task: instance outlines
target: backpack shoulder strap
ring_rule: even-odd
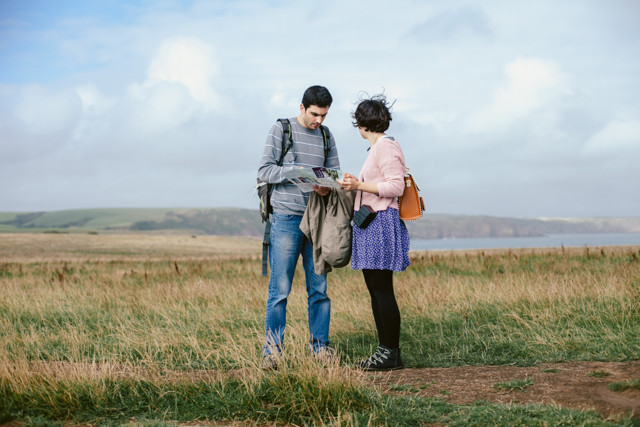
[[[328,133],[326,129],[323,125],[320,125],[320,129],[322,134],[324,145],[324,162],[326,166],[326,161],[330,150],[329,145],[329,138]]]
[[[289,119],[285,118],[281,118],[276,120],[282,124],[283,132],[283,147],[280,159],[278,163],[278,167],[282,165],[284,157],[287,153],[293,146],[292,126]]]

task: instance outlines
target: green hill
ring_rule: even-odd
[[[127,232],[149,232],[167,230],[186,233],[237,236],[261,236],[264,228],[257,210],[233,208],[199,209],[185,209],[148,208],[146,209],[90,209],[41,212],[0,213],[0,232],[59,231],[77,232],[98,231]],[[534,219],[436,214],[427,214],[420,220],[406,223],[412,238],[432,239],[476,237],[529,237],[553,234],[640,232],[640,218]]]
[[[51,212],[12,213],[0,213],[0,225],[18,228],[71,228],[94,229],[116,229],[120,228],[127,229],[135,222],[149,220],[161,220],[168,212],[183,211],[174,209],[144,208],[142,209],[90,209],[55,211]]]
[[[68,232],[93,230],[132,231],[179,230],[187,232],[217,235],[258,236],[263,232],[263,227],[257,210],[230,208],[206,209],[177,209],[157,208],[135,209],[122,208],[124,209],[90,209],[43,212],[0,213],[0,231],[40,231],[44,229],[70,231]]]

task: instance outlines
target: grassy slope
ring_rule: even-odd
[[[167,212],[175,209],[149,208],[141,208],[139,209],[92,209],[70,210],[46,212],[41,216],[32,221],[28,222],[23,226],[41,228],[49,228],[64,227],[70,224],[77,223],[81,223],[88,219],[86,223],[79,225],[79,228],[92,229],[96,229],[128,227],[136,221],[149,220],[159,220],[163,218]]]
[[[196,231],[206,234],[223,235],[248,235],[260,237],[264,229],[256,210],[232,208],[202,209],[192,209],[142,208],[140,209],[88,209],[45,212],[39,216],[35,213],[0,213],[0,230],[40,231],[47,228],[74,230],[131,229],[140,231],[151,230],[181,230],[185,232]],[[640,218],[547,219],[500,218],[496,217],[434,214],[427,214],[421,220],[406,223],[412,238],[495,237],[538,236],[549,234],[613,232],[640,232]],[[21,224],[1,224],[16,219],[18,214],[29,220]]]
[[[5,221],[14,219],[16,215],[25,213],[23,212],[0,212],[0,222],[4,222]]]
[[[210,234],[220,234],[243,235],[243,229],[249,228],[253,235],[258,235],[261,222],[257,211],[233,208],[202,209],[172,208],[123,208],[121,209],[86,209],[45,212],[40,215],[21,224],[0,224],[0,230],[18,229],[39,231],[46,228],[80,230],[121,229],[128,229],[133,226],[133,230],[168,229],[200,230]],[[36,216],[35,213],[0,213],[0,223],[15,220],[18,215],[29,215]],[[240,219],[244,221],[243,227],[236,229],[233,226]],[[134,227],[143,223],[151,224],[153,227]],[[224,228],[230,229],[231,233],[224,233]]]
[[[172,209],[92,209],[88,210],[49,212],[36,220],[32,223],[37,227],[55,227],[60,225],[84,220],[86,218],[91,218],[82,228],[101,229],[109,227],[113,228],[126,227],[130,226],[134,222],[144,220],[157,220],[161,218]]]
[[[0,212],[0,230],[6,229],[9,230],[17,228],[14,225],[2,224],[2,222],[9,221],[13,220],[16,216],[20,214],[25,214],[22,212]]]

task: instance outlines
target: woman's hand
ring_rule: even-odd
[[[343,177],[343,181],[336,181],[346,190],[358,190],[360,183],[357,178],[357,177],[348,173],[345,173]]]
[[[336,181],[346,190],[358,190],[369,193],[373,194],[378,195],[378,188],[376,183],[359,182],[357,178],[353,175],[346,173],[344,175],[343,181]]]

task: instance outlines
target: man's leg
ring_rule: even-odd
[[[321,348],[329,346],[329,332],[331,301],[327,295],[327,275],[317,275],[314,270],[313,253],[313,248],[311,244],[305,236],[302,251],[303,261],[308,299],[308,318],[310,334],[310,342],[315,353]]]
[[[301,217],[293,215],[283,215],[274,213],[272,219],[272,226],[270,238],[269,257],[271,271],[265,319],[265,344],[263,348],[263,355],[272,354],[272,350],[279,352],[282,344],[286,322],[286,313],[287,299],[290,292],[298,258],[302,249],[304,236],[299,228]]]

